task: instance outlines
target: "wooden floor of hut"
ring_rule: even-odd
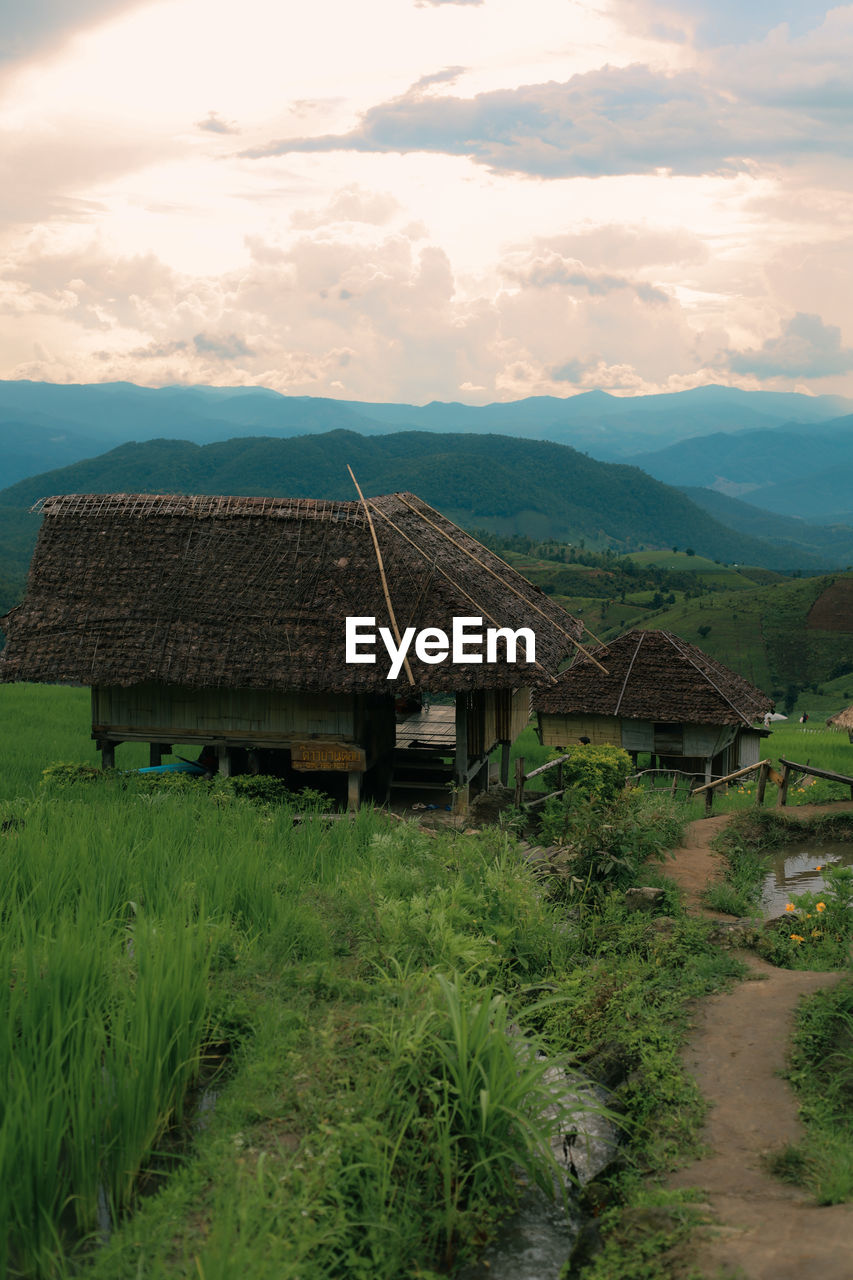
[[[409,714],[396,725],[396,745],[398,749],[408,749],[420,747],[438,748],[452,753],[455,748],[456,735],[455,720],[455,707],[451,705],[436,705]]]

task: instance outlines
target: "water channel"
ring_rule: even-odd
[[[552,1201],[536,1186],[527,1186],[516,1211],[504,1220],[495,1237],[479,1260],[459,1273],[456,1280],[558,1280],[583,1223],[578,1201],[579,1189],[594,1178],[612,1161],[620,1140],[619,1130],[603,1111],[606,1106],[606,1093],[579,1073],[555,1068],[552,1073],[551,1086],[563,1118],[559,1133],[551,1142],[556,1161],[572,1175],[566,1179],[568,1194],[568,1212],[559,1193]]]

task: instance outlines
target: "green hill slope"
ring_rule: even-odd
[[[247,438],[199,446],[184,441],[160,440],[124,445],[99,457],[22,481],[0,493],[0,505],[27,507],[49,493],[127,491],[256,494],[349,498],[355,496],[345,465],[349,461],[367,494],[405,489],[413,491],[457,521],[507,534],[520,533],[632,550],[647,546],[688,545],[712,559],[749,563],[785,570],[826,568],[815,556],[797,549],[782,549],[727,528],[683,495],[630,466],[598,462],[564,445],[487,435],[404,432],[368,438],[347,430],[289,439]]]
[[[802,690],[838,680],[846,686],[853,682],[853,574],[838,574],[776,583],[751,590],[728,591],[678,603],[639,619],[633,624],[648,629],[669,629],[731,667],[776,698],[793,706]]]

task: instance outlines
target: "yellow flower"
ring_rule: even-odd
[[[816,868],[817,871],[821,871],[823,866],[819,865]]]
[[[792,903],[788,903],[785,908],[786,912],[792,912],[796,910],[796,906]]]
[[[820,902],[816,904],[816,912],[823,912],[826,908],[825,902]]]
[[[804,941],[804,937],[800,935],[794,934],[790,934],[791,939],[798,943],[802,943]]]
[[[811,936],[814,937],[820,937],[821,935],[821,931],[814,928],[811,932]]]

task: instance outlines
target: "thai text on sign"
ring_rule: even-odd
[[[293,768],[298,771],[332,771],[363,772],[366,768],[366,754],[364,749],[352,744],[324,742],[305,742],[291,744],[291,760]]]

